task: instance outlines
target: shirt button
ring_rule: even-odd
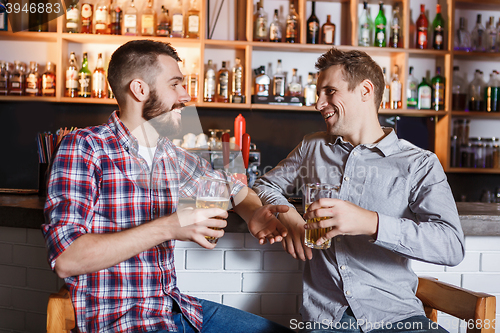
[[[350,296],[351,294],[351,292],[350,291],[346,291],[345,294],[345,295]]]
[[[345,176],[344,179],[345,181],[349,181],[351,179],[347,176]]]
[[[345,270],[346,268],[345,264],[344,266],[343,264],[340,268],[341,270]]]
[[[357,152],[353,152],[353,155],[356,156],[357,154]]]

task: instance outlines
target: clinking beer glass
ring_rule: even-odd
[[[307,212],[307,210],[312,203],[322,198],[338,198],[338,193],[339,187],[333,185],[321,183],[310,183],[305,185],[303,205],[304,203],[304,212]],[[320,245],[315,244],[319,238],[324,236],[327,232],[331,230],[331,227],[327,228],[309,229],[305,229],[305,245],[314,249],[328,249],[331,244],[331,239],[329,239]],[[322,220],[328,219],[328,217],[318,217],[306,221],[308,224],[318,222]]]
[[[209,178],[207,177],[200,177],[200,185],[198,189],[196,201],[196,208],[219,208],[224,210],[228,210],[232,183],[225,180]],[[218,238],[206,236],[207,240],[213,244],[217,244]],[[213,228],[212,229],[218,230],[221,228]],[[213,218],[224,219],[219,217],[215,217]]]

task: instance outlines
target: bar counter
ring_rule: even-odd
[[[0,194],[0,226],[11,227],[37,229],[44,223],[43,208],[45,198],[34,194]],[[478,203],[458,202],[457,206],[460,216],[462,227],[466,236],[500,236],[500,204],[492,203]],[[229,211],[228,225],[225,229],[226,232],[230,232],[243,233],[248,232],[245,222],[235,213]]]

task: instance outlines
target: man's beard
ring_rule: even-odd
[[[176,117],[171,110],[176,109],[182,109],[185,105],[181,103],[174,104],[170,110],[160,100],[155,88],[151,88],[149,97],[143,106],[142,117],[156,130],[160,137],[172,137],[178,135],[181,131],[182,124],[180,119],[174,119],[174,115]]]

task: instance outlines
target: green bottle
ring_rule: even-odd
[[[380,2],[379,7],[379,12],[375,20],[375,37],[374,46],[379,47],[385,47],[386,45],[386,31],[387,21],[384,13],[383,6],[383,2]]]
[[[425,77],[423,77],[421,82],[418,86],[418,100],[417,105],[418,109],[431,109],[432,105],[432,88],[427,82]]]
[[[441,14],[441,5],[439,4],[438,3],[436,9],[437,13],[435,18],[433,21],[433,48],[437,50],[442,50],[445,48],[444,43],[444,34],[445,26],[446,28],[445,22]]]
[[[91,97],[91,80],[92,74],[90,70],[88,68],[88,58],[87,53],[84,53],[83,56],[82,66],[80,70],[78,75],[79,87],[79,91],[78,96],[81,97]]]
[[[441,67],[437,67],[436,70],[436,76],[432,78],[432,108],[437,111],[440,110],[444,110],[445,90],[445,78],[441,76]]]

